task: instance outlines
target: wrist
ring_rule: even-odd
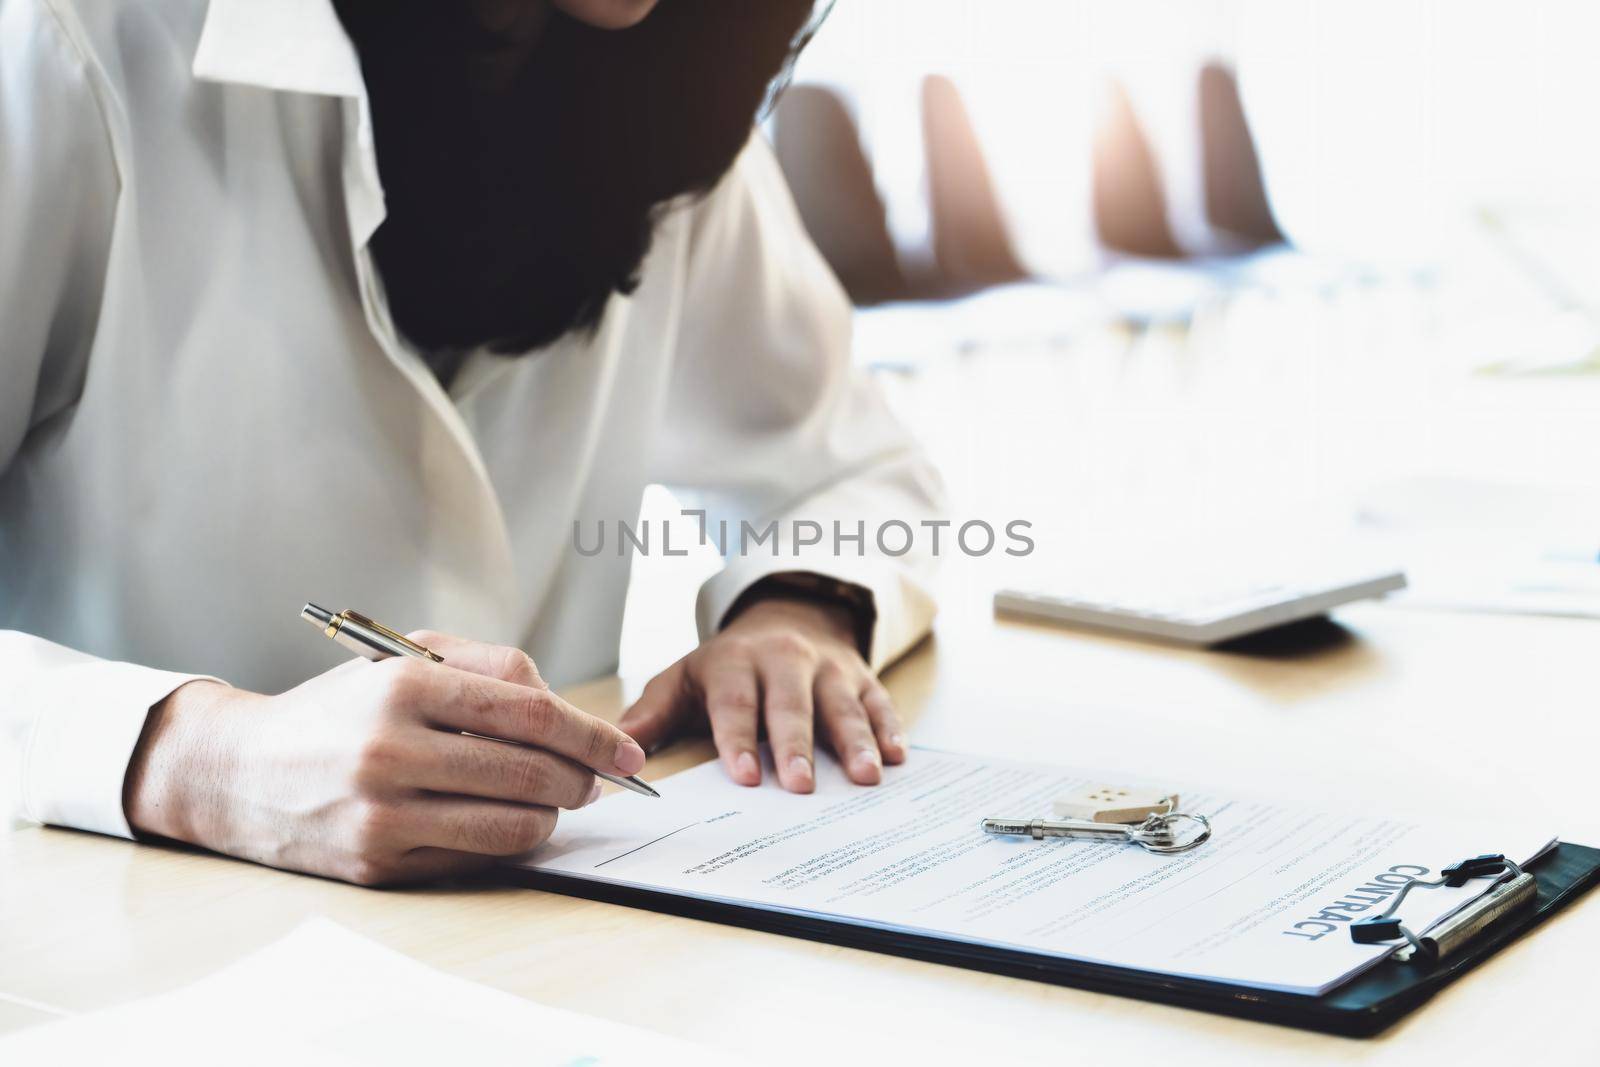
[[[774,594],[753,601],[742,608],[736,619],[730,621],[724,629],[752,627],[778,627],[802,631],[817,638],[835,641],[855,649],[855,616],[845,605]]]
[[[872,636],[876,622],[876,609],[871,592],[858,585],[809,571],[793,571],[770,574],[746,589],[728,610],[723,621],[724,629],[757,607],[767,604],[780,605],[775,611],[810,621],[821,620],[826,631],[854,648],[865,660],[870,658]],[[792,612],[781,605],[797,606]]]
[[[204,793],[207,785],[218,781],[225,748],[225,732],[220,728],[223,708],[240,692],[220,682],[196,679],[181,686],[149,710],[144,729],[130,761],[124,787],[124,809],[130,827],[138,835],[163,837],[205,847],[220,837],[217,828],[223,814]]]

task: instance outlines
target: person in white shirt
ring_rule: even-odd
[[[915,527],[940,509],[938,479],[868,381],[850,370],[848,302],[801,228],[776,164],[751,122],[815,15],[810,0],[0,0],[0,723],[16,754],[3,768],[30,818],[109,834],[173,838],[269,864],[372,884],[466,872],[544,841],[557,815],[596,796],[594,770],[632,775],[668,736],[705,722],[734,781],[759,782],[758,731],[765,731],[783,787],[810,790],[814,738],[865,784],[908,750],[878,671],[928,630],[927,553],[873,537],[886,521]],[[614,671],[631,557],[616,541],[590,553],[595,530],[635,518],[649,482],[664,483],[696,509],[729,558],[697,598],[701,646],[648,685],[618,729],[565,703],[547,688]],[[447,663],[348,661],[295,617],[306,598],[439,628],[420,635]],[[721,529],[777,532],[752,547]]]

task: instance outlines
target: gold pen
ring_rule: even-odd
[[[442,656],[361,614],[348,609],[336,614],[308,602],[302,610],[300,617],[322,629],[324,635],[366,659],[376,661],[396,656],[406,656],[444,663]],[[656,790],[637,776],[619,776],[599,771],[593,771],[598,777],[636,793],[650,797],[661,796]]]

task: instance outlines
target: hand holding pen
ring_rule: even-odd
[[[445,662],[444,658],[422,641],[399,634],[354,611],[348,610],[336,614],[309,602],[302,610],[300,617],[324,630],[324,634],[369,661],[379,661],[396,656],[403,656],[439,663]],[[620,776],[595,768],[596,776],[640,795],[658,798],[660,793],[635,775]],[[507,650],[513,660],[519,657],[531,673],[532,681],[526,683],[548,690],[534,667],[531,659],[519,650]],[[448,642],[454,639],[433,634],[434,643]]]
[[[154,707],[129,767],[124,803],[130,826],[138,833],[175,839],[253,861],[370,885],[422,880],[470,873],[541,845],[555,829],[559,809],[583,807],[601,795],[597,772],[625,779],[643,769],[646,754],[623,730],[582,712],[549,690],[523,651],[438,634],[418,632],[408,639],[431,649],[442,663],[406,654],[375,663],[351,660],[278,695],[261,695],[213,681],[189,681]]]

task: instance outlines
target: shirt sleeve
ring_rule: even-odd
[[[94,336],[120,185],[112,146],[87,63],[64,28],[39,0],[8,0],[0,6],[0,480],[17,474],[13,467],[35,429],[72,405],[81,385]],[[0,821],[15,811],[37,820],[130,837],[122,797],[127,765],[150,708],[190,677],[93,658],[16,630],[0,629]],[[8,615],[0,603],[0,624],[27,624]]]
[[[805,232],[776,161],[765,141],[756,134],[718,187],[692,211],[688,269],[682,326],[653,477],[703,513],[704,533],[723,553],[726,565],[701,588],[696,615],[702,639],[715,632],[741,592],[768,575],[802,570],[853,583],[870,593],[875,613],[869,660],[876,670],[895,660],[927,632],[935,610],[929,587],[935,562],[928,522],[938,521],[943,505],[943,486],[921,449],[890,412],[877,387],[851,361],[851,309],[847,297]]]
[[[98,317],[120,183],[106,123],[95,93],[88,66],[53,14],[38,0],[18,0],[0,5],[0,325],[0,474],[8,468],[31,429],[72,404],[82,383]]]
[[[100,659],[15,631],[0,631],[0,674],[9,682],[0,706],[13,752],[9,755],[16,774],[16,812],[31,820],[131,838],[132,834],[125,814],[123,793],[127,769],[150,709],[181,685],[198,677]]]

